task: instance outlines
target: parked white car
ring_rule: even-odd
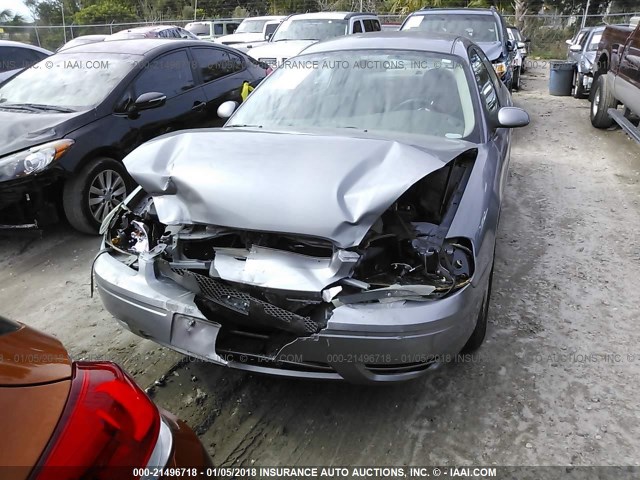
[[[234,45],[246,43],[259,42],[267,40],[271,36],[286,17],[287,16],[262,16],[260,17],[250,17],[243,20],[233,34],[220,37],[215,40],[215,42],[227,45]]]
[[[310,45],[315,43],[344,35],[367,32],[380,31],[381,25],[377,15],[369,13],[341,12],[321,12],[317,13],[299,14],[292,15],[282,22],[268,42],[256,46],[248,45],[246,52],[251,56],[273,67],[280,66],[286,60],[297,55]]]
[[[212,21],[206,21],[190,22],[184,28],[202,40],[214,41],[217,38],[226,35],[233,34],[239,26],[240,22],[233,20],[216,20]]]

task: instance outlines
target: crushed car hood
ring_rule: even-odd
[[[483,51],[490,61],[494,61],[498,59],[503,53],[503,46],[501,42],[477,42],[477,44]]]
[[[3,110],[0,103],[0,157],[15,152],[50,141],[61,138],[68,133],[66,123],[72,118],[88,112],[60,113],[39,112],[37,113]]]
[[[364,138],[349,134],[314,134],[287,132],[268,132],[246,129],[224,128],[196,130],[165,135],[140,146],[125,158],[124,162],[130,174],[154,199],[154,204],[160,221],[166,225],[207,224],[249,230],[305,235],[330,240],[341,249],[356,246],[384,211],[417,181],[474,146],[462,140],[429,138],[428,148],[380,138]]]

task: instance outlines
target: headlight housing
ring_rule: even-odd
[[[496,73],[501,77],[505,75],[507,71],[507,63],[503,61],[501,62],[495,62],[492,64]]]
[[[62,139],[40,145],[0,158],[0,181],[4,181],[29,175],[41,172],[54,161],[57,160],[67,152],[75,142],[71,139]]]

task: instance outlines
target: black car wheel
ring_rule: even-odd
[[[576,70],[574,70],[573,85],[572,93],[573,97],[577,99],[581,99],[586,98],[584,87],[584,75]]]
[[[595,79],[594,91],[591,102],[590,116],[592,125],[598,128],[607,128],[613,125],[614,121],[610,117],[607,112],[609,108],[616,108],[617,104],[617,101],[613,95],[607,81],[607,78],[605,74],[601,74]]]
[[[488,284],[487,291],[483,299],[482,305],[480,309],[474,330],[462,350],[462,353],[472,352],[478,349],[482,344],[485,338],[487,328],[488,316],[488,312],[492,286],[493,272],[493,266],[492,264]]]
[[[63,204],[66,216],[72,226],[76,229],[85,233],[94,234],[98,232],[101,222],[112,209],[124,200],[133,188],[133,183],[122,164],[115,160],[100,156],[87,164],[75,175],[66,182],[63,194]]]
[[[513,89],[517,91],[521,90],[521,76],[520,69],[519,67],[514,69],[513,76]]]

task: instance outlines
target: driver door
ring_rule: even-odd
[[[157,136],[173,131],[198,127],[204,125],[206,117],[205,111],[206,99],[201,87],[197,83],[192,70],[192,64],[186,48],[162,55],[147,63],[130,84],[121,100],[116,106],[114,114],[118,119],[114,124],[115,128],[121,129],[123,141],[122,150],[127,153],[137,146]],[[139,96],[150,92],[160,92],[166,96],[165,104],[156,108],[136,112],[133,105]]]

